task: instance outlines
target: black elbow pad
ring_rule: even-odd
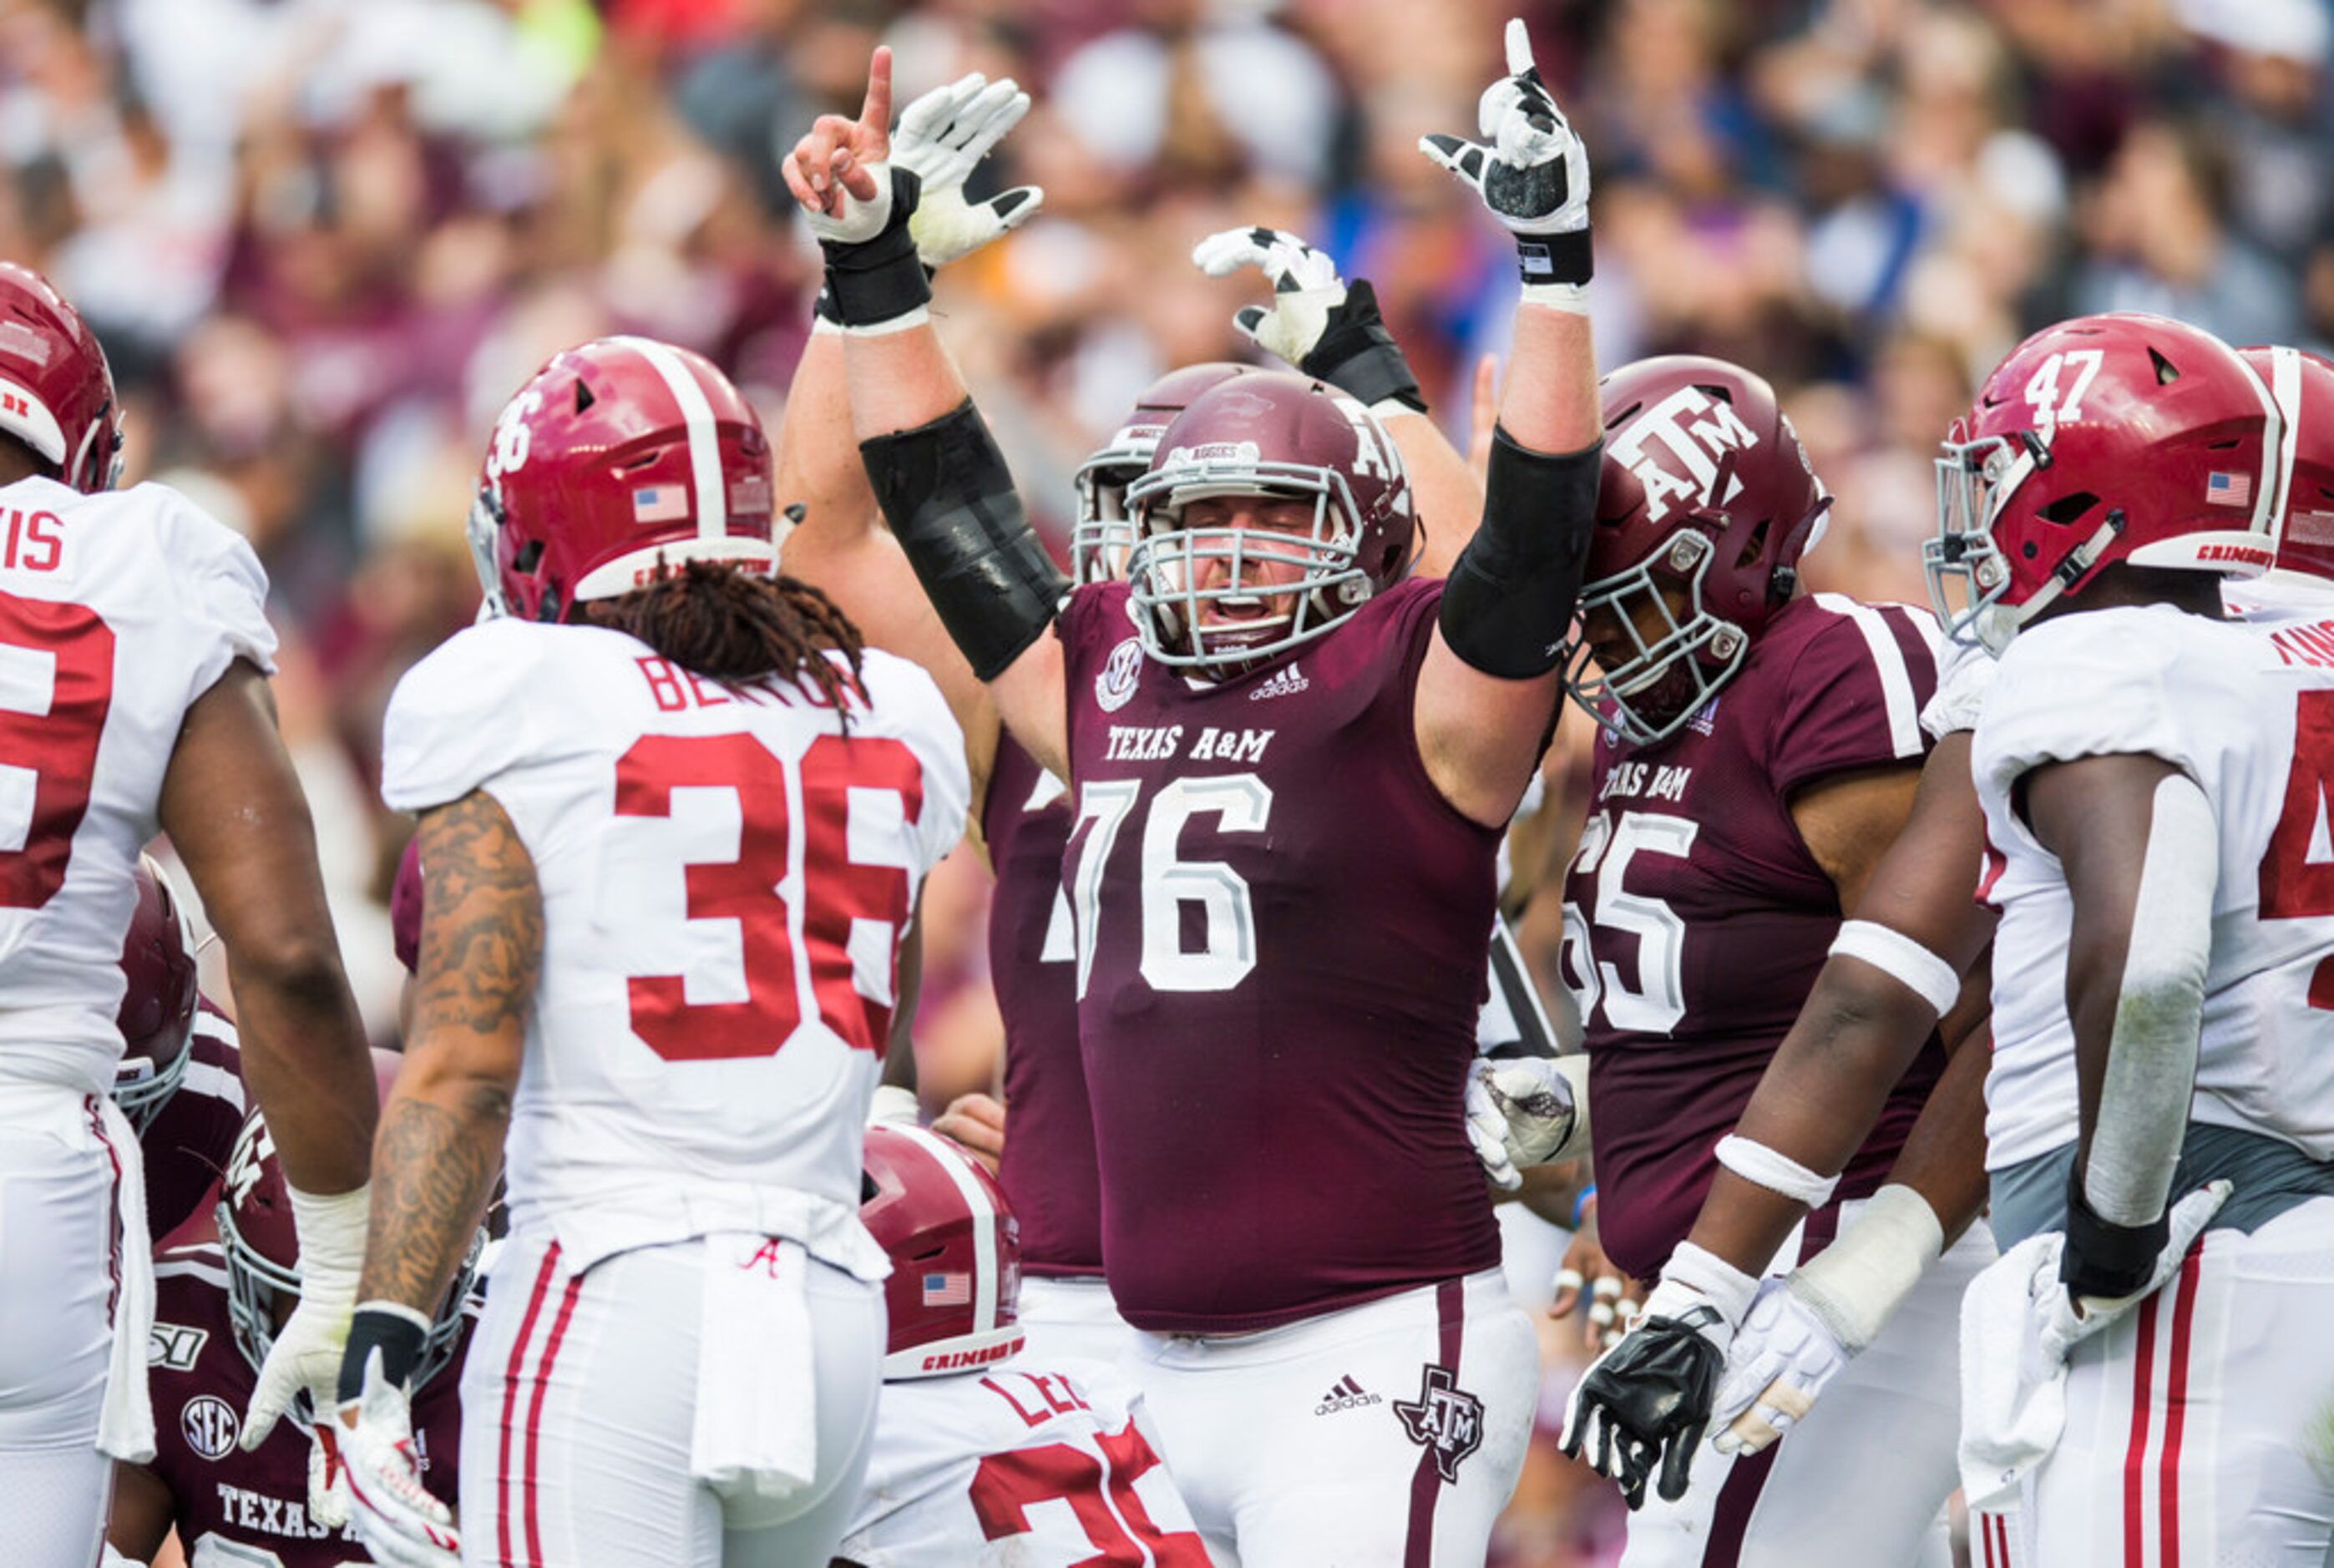
[[[1439,625],[1445,642],[1464,662],[1486,674],[1509,680],[1537,678],[1558,667],[1573,620],[1593,528],[1601,467],[1601,441],[1578,453],[1553,457],[1528,450],[1495,427],[1481,525],[1458,558],[1449,576],[1440,607]]]
[[[876,498],[947,630],[981,681],[992,681],[1045,633],[1069,586],[1030,528],[1004,459],[969,399],[948,414],[922,427],[865,440],[860,448]]]

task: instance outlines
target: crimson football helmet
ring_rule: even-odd
[[[139,1133],[142,1135],[183,1082],[188,1067],[198,998],[197,947],[185,909],[174,895],[164,872],[149,855],[141,854],[132,877],[138,896],[121,957],[126,991],[116,1019],[126,1046],[116,1071],[111,1095]]]
[[[780,546],[774,528],[772,455],[757,412],[719,370],[693,351],[640,337],[611,337],[561,352],[523,386],[502,411],[487,451],[468,524],[469,541],[489,612],[549,621],[569,618],[577,601],[620,596],[657,578],[670,565],[690,560],[732,561],[775,572]]]
[[[1018,1222],[989,1173],[948,1141],[921,1129],[879,1123],[866,1130],[862,1220],[892,1261],[892,1271],[885,1285],[890,1332],[882,1373],[887,1380],[912,1379],[969,1371],[999,1362],[1019,1351],[1025,1336],[1018,1323],[1020,1247]]]
[[[227,1269],[230,1328],[239,1349],[254,1370],[261,1366],[275,1339],[279,1302],[286,1313],[297,1302],[301,1281],[296,1228],[283,1171],[268,1130],[256,1108],[245,1120],[220,1184],[215,1223]],[[477,1275],[488,1236],[483,1227],[475,1233],[431,1325],[410,1386],[417,1390],[451,1361],[462,1327],[465,1303]],[[395,1053],[376,1049],[371,1052],[380,1098],[387,1101],[402,1059]]]
[[[121,467],[121,415],[112,377],[102,347],[72,305],[40,274],[15,263],[0,262],[0,431],[17,439],[53,467],[63,484],[88,495],[111,489]]]
[[[2334,361],[2307,351],[2282,347],[2247,347],[2239,353],[2271,392],[2282,422],[2280,464],[2278,539],[2275,553],[2276,569],[2334,579]]]
[[[1998,655],[2022,627],[2062,597],[2074,597],[2110,562],[2253,577],[2272,565],[2281,419],[2268,390],[2237,353],[2205,331],[2156,315],[2129,313],[2078,317],[2030,336],[1990,374],[1972,410],[1954,424],[1937,459],[1939,533],[1923,553],[1938,618],[1958,641],[1978,640]]]
[[[1134,521],[1127,507],[1127,488],[1148,469],[1161,434],[1198,395],[1230,379],[1251,372],[1253,367],[1232,361],[1211,361],[1183,367],[1156,380],[1140,397],[1115,434],[1085,460],[1075,476],[1077,507],[1071,541],[1071,573],[1076,583],[1113,581],[1122,573],[1135,539]]]
[[[1776,610],[1797,592],[1799,559],[1820,539],[1831,502],[1767,380],[1716,358],[1680,355],[1643,360],[1613,372],[1600,384],[1605,436],[1596,519],[1578,604],[1583,628],[1566,655],[1567,691],[1599,723],[1627,741],[1649,746],[1676,732],[1729,681]],[[1596,673],[1584,629],[1600,611],[1599,626],[1611,625],[1629,640],[1630,655]]]
[[[1231,379],[1196,397],[1159,438],[1150,467],[1127,491],[1139,536],[1127,567],[1134,619],[1146,653],[1168,665],[1205,669],[1234,669],[1279,655],[1332,630],[1369,598],[1400,580],[1410,567],[1417,522],[1405,468],[1394,441],[1363,405],[1324,383],[1294,373],[1257,371]],[[1192,528],[1183,524],[1184,507],[1195,501],[1230,496],[1311,499],[1312,525],[1307,534],[1235,526]],[[1296,567],[1300,575],[1285,588],[1258,575],[1257,567]],[[1224,563],[1219,580],[1207,582],[1210,560]],[[1236,605],[1239,619],[1210,620]]]

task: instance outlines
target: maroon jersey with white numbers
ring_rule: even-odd
[[[334,1568],[373,1561],[351,1528],[330,1530],[311,1521],[306,1512],[310,1436],[287,1419],[252,1453],[237,1447],[241,1421],[256,1378],[231,1333],[225,1262],[216,1242],[166,1249],[156,1257],[156,1317],[148,1353],[158,1445],[150,1467],[174,1498],[174,1524],[191,1562],[246,1561],[246,1554],[218,1552],[223,1544],[272,1554],[282,1568]],[[413,1402],[416,1448],[426,1486],[450,1505],[456,1505],[459,1445],[458,1380],[470,1334],[467,1325],[454,1360],[425,1383]]]
[[[1485,986],[1499,832],[1467,821],[1430,780],[1414,742],[1413,694],[1440,602],[1440,582],[1409,581],[1369,601],[1333,632],[1270,664],[1211,686],[1141,657],[1122,584],[1080,589],[1061,616],[1076,809],[1065,873],[1078,926],[1079,1025],[1102,1176],[1103,1251],[1113,1295],[1128,1323],[1158,1332],[1238,1332],[1275,1325],[1497,1265],[1500,1249],[1482,1174],[1463,1135],[1463,1087]]]
[[[1062,873],[1070,824],[1069,797],[1064,785],[1008,736],[1001,736],[980,822],[997,880],[988,926],[991,976],[1006,1033],[1005,1089],[1010,1124],[998,1176],[1019,1223],[1024,1273],[1042,1276],[1092,1275],[1102,1272],[1101,1226],[1094,1131],[1078,1041],[1074,933]]]
[[[202,999],[194,1020],[185,1078],[140,1136],[150,1241],[159,1243],[204,1204],[227,1165],[247,1110],[235,1024],[207,999]]]
[[[1651,1280],[1692,1227],[1715,1171],[1714,1145],[1734,1127],[1820,969],[1842,918],[1834,886],[1800,838],[1789,812],[1794,793],[1828,776],[1871,767],[1921,765],[1929,743],[1917,717],[1934,688],[1934,623],[1924,611],[1818,593],[1778,611],[1730,684],[1681,731],[1660,746],[1638,748],[1601,731],[1596,743],[1590,810],[1566,886],[1562,971],[1577,1001],[1591,1063],[1600,1241],[1630,1275]],[[1933,1039],[1848,1169],[1838,1195],[1862,1197],[1879,1186],[1943,1062]]]

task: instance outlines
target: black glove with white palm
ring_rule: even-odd
[[[1594,273],[1588,208],[1590,180],[1586,150],[1538,75],[1524,21],[1509,22],[1504,43],[1509,74],[1486,90],[1479,103],[1480,142],[1440,132],[1421,138],[1421,151],[1474,188],[1492,215],[1516,236],[1527,300],[1576,312],[1585,309],[1577,293]]]
[[[1366,279],[1342,280],[1333,259],[1295,234],[1260,226],[1220,231],[1202,239],[1192,251],[1192,262],[1210,276],[1223,277],[1249,265],[1261,269],[1274,291],[1271,306],[1244,306],[1234,314],[1234,325],[1259,345],[1307,375],[1329,383],[1381,413],[1428,410],[1419,383],[1384,322],[1372,285]],[[1377,408],[1389,399],[1400,406],[1394,410]]]
[[[1712,1420],[1716,1391],[1733,1332],[1752,1303],[1759,1282],[1702,1247],[1683,1242],[1673,1253],[1636,1326],[1589,1366],[1570,1396],[1560,1441],[1563,1451],[1618,1482],[1627,1506],[1641,1507],[1650,1480],[1664,1499],[1674,1501],[1685,1495],[1693,1455]]]

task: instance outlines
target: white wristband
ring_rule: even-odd
[[[1520,285],[1519,303],[1535,305],[1568,314],[1587,316],[1590,311],[1585,285],[1556,283],[1527,283]]]
[[[867,1118],[868,1125],[884,1124],[915,1126],[920,1122],[920,1102],[916,1092],[898,1084],[881,1084],[874,1091]]]
[[[322,1281],[338,1282],[352,1295],[363,1263],[369,1218],[370,1183],[338,1195],[311,1195],[285,1183],[293,1212],[304,1286]]]
[[[920,305],[902,314],[876,323],[859,325],[841,325],[838,330],[847,337],[871,338],[892,334],[927,324],[931,319],[928,307]]]
[[[1962,978],[1950,964],[1925,946],[1888,927],[1865,920],[1844,921],[1829,950],[1829,955],[1852,957],[1882,970],[1921,997],[1942,1017],[1958,1001]]]
[[[1743,1178],[1814,1209],[1828,1202],[1838,1184],[1838,1177],[1824,1177],[1767,1145],[1731,1133],[1720,1140],[1715,1152],[1719,1163]]]
[[[1680,1287],[1698,1293],[1720,1311],[1730,1326],[1739,1326],[1753,1303],[1760,1281],[1705,1248],[1684,1241],[1674,1249],[1664,1267],[1660,1284],[1645,1307],[1650,1313],[1664,1313],[1672,1303],[1662,1299],[1664,1290],[1673,1292]]]
[[[1853,1352],[1868,1347],[1945,1245],[1942,1226],[1927,1201],[1908,1187],[1892,1183],[1876,1192],[1836,1240],[1790,1275],[1788,1287]]]

